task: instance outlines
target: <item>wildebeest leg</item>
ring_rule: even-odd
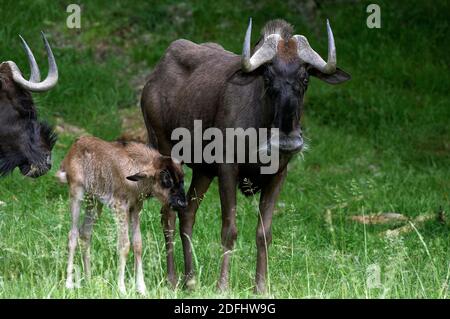
[[[188,202],[187,208],[179,212],[180,228],[180,235],[182,240],[185,268],[185,274],[184,282],[187,288],[192,288],[195,286],[194,273],[192,262],[192,252],[191,245],[192,231],[195,220],[195,215],[197,210],[204,195],[208,189],[213,177],[208,176],[197,170],[193,170],[193,175],[187,196]]]
[[[221,238],[223,250],[223,257],[220,276],[218,283],[218,289],[221,291],[227,290],[228,286],[229,266],[231,257],[231,253],[237,236],[236,217],[236,197],[237,175],[237,169],[235,165],[223,164],[219,170],[219,189],[221,205],[222,219],[222,225]]]
[[[166,251],[167,267],[168,271],[167,274],[169,283],[175,288],[177,284],[177,279],[175,267],[174,256],[174,235],[176,223],[176,213],[168,205],[164,205],[161,209],[161,221],[163,229],[164,234]]]
[[[266,290],[267,259],[268,248],[272,240],[272,235],[271,230],[273,211],[284,180],[286,175],[286,168],[274,176],[273,176],[269,183],[262,189],[259,206],[260,214],[258,223],[256,236],[257,250],[256,282],[255,292],[259,293],[264,293]]]
[[[118,274],[118,284],[119,292],[123,294],[127,293],[126,292],[125,281],[125,271],[126,261],[129,251],[130,247],[129,232],[129,213],[128,209],[125,205],[121,204],[116,206],[115,209],[117,215],[118,237],[118,248],[119,260],[118,267],[119,265]]]
[[[142,264],[142,240],[140,228],[140,219],[139,214],[142,208],[142,204],[138,204],[137,206],[130,210],[131,219],[132,223],[132,243],[134,255],[135,263],[135,275],[136,289],[140,294],[145,295],[146,293],[146,287],[144,279],[143,269]]]
[[[84,193],[83,187],[75,186],[70,189],[70,205],[72,220],[72,224],[71,229],[69,233],[68,240],[68,251],[69,249],[68,258],[67,274],[66,283],[66,288],[70,289],[74,288],[73,276],[74,264],[74,257],[78,239],[79,234],[78,225],[80,212],[80,208]]]
[[[91,196],[86,199],[86,208],[84,220],[83,224],[80,229],[80,245],[82,253],[83,262],[86,280],[89,281],[91,277],[90,256],[90,252],[92,233],[93,227],[96,221],[100,217],[102,210],[102,204]]]

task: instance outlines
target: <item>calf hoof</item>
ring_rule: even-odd
[[[118,289],[119,293],[119,294],[124,295],[128,294],[127,293],[126,289],[124,285],[119,285]]]
[[[139,294],[143,296],[146,296],[147,294],[147,290],[145,285],[143,286],[138,286],[136,289]]]
[[[67,288],[65,289],[69,289],[71,290],[75,288],[75,286],[73,282],[74,281],[66,281],[65,287]]]

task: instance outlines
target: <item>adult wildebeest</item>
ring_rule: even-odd
[[[33,54],[24,39],[20,37],[29,61],[31,72],[30,79],[26,81],[18,67],[12,60],[0,64],[0,176],[6,175],[18,167],[23,175],[35,178],[45,174],[51,167],[51,152],[56,140],[56,136],[51,128],[47,123],[38,121],[36,109],[30,92],[42,92],[52,89],[58,82],[58,69],[52,51],[44,34],[42,35],[48,57],[49,71],[47,78],[41,82],[39,69]]]
[[[328,61],[326,62],[312,49],[304,35],[294,35],[292,26],[281,19],[268,22],[262,31],[262,37],[250,54],[251,24],[250,20],[244,43],[242,57],[232,53],[213,43],[196,44],[186,40],[177,40],[171,44],[151,75],[143,91],[141,105],[151,144],[159,149],[164,155],[169,155],[174,144],[170,134],[175,128],[183,127],[193,131],[193,120],[202,120],[203,131],[214,126],[221,129],[226,136],[225,128],[279,128],[279,142],[271,145],[280,149],[279,169],[275,174],[265,175],[260,174],[260,164],[214,163],[187,164],[193,169],[192,181],[188,193],[189,206],[179,214],[185,266],[185,279],[188,286],[193,275],[191,244],[192,231],[199,202],[196,198],[202,199],[214,176],[218,177],[222,216],[222,227],[221,238],[224,251],[218,288],[222,290],[227,288],[230,254],[237,236],[236,217],[236,189],[238,185],[246,195],[261,191],[259,208],[260,214],[256,237],[257,248],[256,289],[260,293],[266,290],[267,248],[271,241],[271,228],[273,209],[287,172],[287,164],[294,154],[302,149],[303,141],[300,123],[304,94],[307,88],[309,76],[315,76],[328,83],[337,84],[350,79],[350,75],[336,67],[336,52],[332,31],[327,20],[328,44]],[[172,285],[176,283],[173,255],[173,236],[175,224],[175,213],[167,207],[162,208],[162,217],[167,251],[168,277]],[[250,191],[244,184],[251,184]]]

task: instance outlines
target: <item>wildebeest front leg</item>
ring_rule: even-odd
[[[86,280],[89,281],[91,277],[90,256],[90,252],[91,242],[93,227],[97,219],[100,217],[102,209],[102,204],[91,196],[86,199],[86,210],[83,224],[80,229],[80,243],[82,254],[85,276]]]
[[[237,169],[234,165],[228,164],[229,165],[223,164],[219,170],[219,189],[221,205],[222,221],[222,225],[221,238],[223,250],[223,257],[220,276],[218,283],[218,289],[221,291],[227,290],[228,286],[229,267],[232,249],[237,238],[236,215],[236,197],[237,175]]]
[[[195,285],[193,264],[192,261],[192,250],[191,243],[192,233],[196,212],[204,195],[208,189],[213,177],[211,177],[193,169],[193,175],[187,196],[188,202],[188,206],[179,212],[180,226],[180,232],[183,248],[185,268],[184,277],[185,275],[184,282],[186,287],[192,289]]]
[[[138,204],[137,206],[130,210],[131,219],[132,223],[132,245],[134,254],[135,262],[135,275],[136,289],[140,294],[145,295],[146,293],[146,287],[144,279],[143,269],[142,262],[142,240],[140,228],[140,218],[139,214],[142,208],[142,204]]]
[[[286,168],[274,176],[266,186],[262,189],[259,206],[260,214],[258,223],[256,236],[257,252],[256,281],[256,285],[255,289],[257,293],[264,293],[266,290],[267,262],[267,258],[268,248],[272,240],[272,235],[271,230],[273,211],[284,180],[286,175]]]
[[[80,213],[80,208],[83,197],[84,191],[82,187],[75,186],[70,189],[70,206],[72,219],[72,223],[68,238],[68,262],[67,269],[66,288],[70,289],[74,288],[73,276],[74,264],[74,257],[78,239],[79,235],[78,225]]]
[[[118,274],[118,284],[119,292],[123,294],[127,293],[126,292],[125,281],[125,271],[126,261],[129,251],[130,247],[129,232],[129,213],[126,205],[118,205],[115,209],[117,215],[118,237],[118,248],[119,260],[118,267],[119,265]]]

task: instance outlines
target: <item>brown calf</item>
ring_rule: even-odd
[[[136,290],[144,295],[146,291],[143,274],[141,257],[142,251],[142,244],[139,221],[139,216],[144,200],[153,195],[165,206],[170,206],[175,209],[185,208],[187,204],[184,190],[183,177],[181,166],[173,162],[171,158],[162,155],[157,151],[139,143],[106,142],[94,137],[81,137],[73,144],[56,175],[61,182],[69,184],[70,194],[70,203],[72,218],[72,227],[69,233],[69,249],[66,288],[74,288],[73,273],[73,259],[79,237],[81,246],[86,279],[90,279],[90,245],[93,225],[100,215],[103,204],[108,206],[116,213],[118,228],[118,242],[119,264],[118,286],[121,293],[126,293],[124,273],[126,260],[130,248],[129,233],[129,222],[131,218],[132,236],[132,242],[135,259]],[[79,227],[80,206],[83,199],[86,199],[86,211],[83,225]]]

